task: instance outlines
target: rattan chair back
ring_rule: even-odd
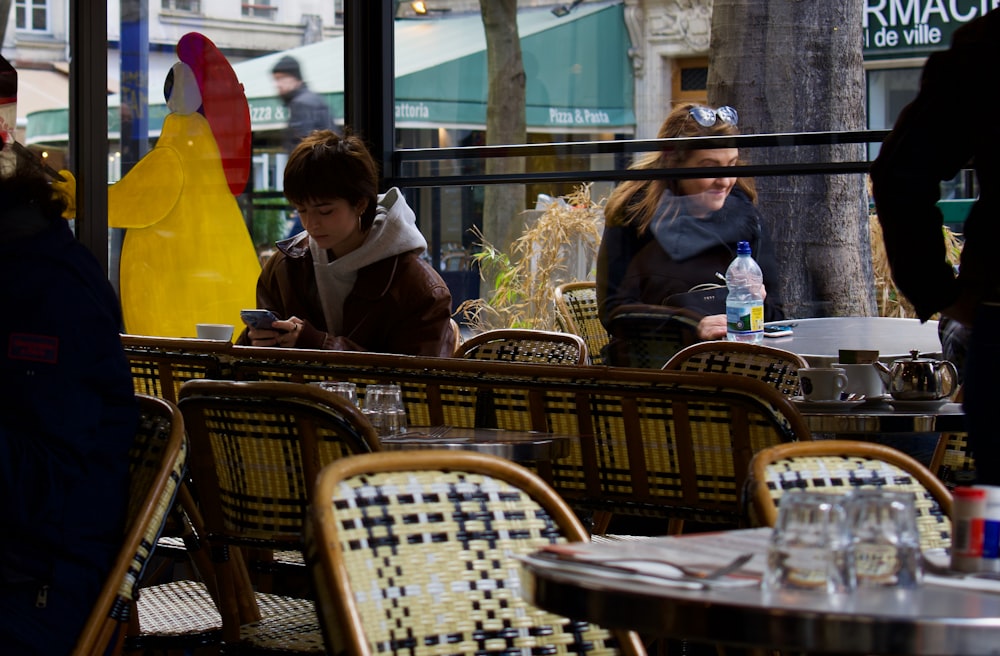
[[[614,366],[661,369],[679,350],[698,342],[697,330],[700,316],[683,308],[638,304],[618,306],[608,318],[608,331],[611,339],[605,349],[603,360],[606,364]]]
[[[263,614],[258,598],[243,584],[247,576],[241,560],[229,556],[236,546],[266,549],[302,549],[304,520],[316,477],[324,465],[351,455],[380,450],[380,442],[370,423],[352,403],[319,387],[300,383],[207,381],[190,381],[181,387],[179,403],[191,441],[193,479],[218,578],[224,642],[258,650],[272,649],[290,652],[323,652],[312,604],[307,600],[292,598],[271,599],[271,603],[287,603]],[[275,625],[267,630],[248,630],[244,623],[261,617]]]
[[[942,432],[939,437],[937,445],[928,467],[950,490],[955,487],[974,484],[976,477],[976,466],[975,459],[968,449],[968,434],[964,432]]]
[[[801,394],[798,369],[809,366],[804,358],[792,352],[760,344],[719,340],[696,343],[682,349],[667,361],[662,369],[669,370],[733,374],[755,378],[771,385],[787,397]]]
[[[586,540],[586,532],[559,496],[533,473],[505,459],[469,452],[425,451],[405,453],[377,453],[339,461],[322,470],[308,527],[309,557],[316,581],[318,610],[330,653],[361,655],[378,653],[424,655],[440,653],[439,646],[448,642],[448,654],[558,653],[617,654],[645,654],[635,634],[619,634],[537,609],[523,597],[517,557],[552,543]]]
[[[85,656],[119,652],[123,642],[141,577],[174,500],[177,489],[184,476],[187,459],[187,447],[182,417],[176,406],[168,401],[144,395],[136,395],[140,408],[140,420],[129,455],[130,475],[126,527],[121,549],[73,652],[76,656]]]
[[[323,465],[340,458],[381,449],[377,434],[358,408],[336,395],[308,384],[272,382],[189,381],[181,389],[179,403],[191,441],[193,457],[192,471],[202,502],[202,512],[210,535],[251,543],[257,538],[267,542],[299,542],[312,482]]]
[[[121,340],[130,368],[136,393],[154,396],[176,403],[180,386],[189,380],[200,379],[220,379],[229,375],[226,357],[231,347],[231,343],[205,340],[145,336],[122,334]]]
[[[788,490],[801,489],[814,492],[845,493],[856,489],[875,488],[913,494],[917,516],[917,523],[922,549],[949,548],[951,543],[951,495],[941,481],[915,459],[893,448],[875,443],[846,440],[818,440],[814,441],[779,445],[760,451],[751,462],[747,485],[747,492],[755,522],[768,526],[774,526],[781,497]]]
[[[583,512],[602,511],[659,518],[676,518],[734,524],[741,518],[740,494],[751,456],[760,449],[783,441],[812,439],[806,422],[790,400],[765,383],[745,376],[609,367],[529,364],[344,352],[310,352],[297,349],[234,347],[236,376],[311,380],[315,377],[353,381],[359,386],[373,382],[398,382],[403,389],[410,425],[472,427],[538,431],[575,436],[568,457],[534,464],[536,469],[574,508]],[[491,397],[494,404],[480,403],[481,397]]]
[[[600,321],[596,291],[596,283],[592,281],[577,281],[562,284],[555,288],[554,299],[558,320],[564,331],[580,336],[586,344],[590,364],[603,364],[603,350],[609,340],[608,332]]]
[[[576,334],[560,332],[529,329],[496,329],[474,335],[465,341],[455,352],[455,357],[494,361],[582,365],[588,362],[587,348],[583,339]]]

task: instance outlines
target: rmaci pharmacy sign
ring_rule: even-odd
[[[863,23],[863,50],[865,58],[874,59],[925,56],[936,50],[945,49],[950,43],[953,32],[966,23],[1000,6],[1000,0],[867,0]]]

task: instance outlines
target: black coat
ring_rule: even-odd
[[[750,241],[753,256],[761,267],[767,292],[764,307],[766,322],[784,319],[784,313],[778,289],[778,270],[771,243],[757,210],[744,193],[737,189],[731,193],[723,209],[727,226],[736,239],[719,241],[682,260],[671,258],[650,229],[640,236],[631,225],[606,226],[600,247],[597,266],[597,293],[601,320],[607,326],[612,311],[619,306],[636,304],[663,305],[669,295],[686,292],[696,285],[707,283],[726,284],[716,274],[724,275],[729,265],[736,256],[736,241]]]
[[[283,98],[289,113],[288,123],[284,136],[283,144],[286,151],[290,153],[301,140],[315,130],[329,129],[334,130],[334,123],[328,106],[321,96],[311,91],[305,83]]]
[[[75,239],[66,221],[60,220],[41,232],[12,239],[0,233],[0,302],[9,312],[0,331],[4,351],[0,357],[0,396],[4,407],[0,415],[0,513],[5,527],[0,534],[0,586],[31,582],[50,583],[57,562],[68,562],[92,572],[107,572],[120,546],[128,491],[128,452],[134,438],[138,417],[131,374],[119,339],[122,322],[117,296],[93,255]],[[70,588],[77,581],[61,581]]]

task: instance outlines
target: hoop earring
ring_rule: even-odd
[[[358,230],[360,234],[362,231],[362,216],[358,214]]]

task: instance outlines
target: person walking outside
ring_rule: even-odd
[[[288,109],[289,117],[283,140],[283,147],[286,153],[291,153],[301,140],[316,130],[335,129],[334,123],[328,105],[320,96],[311,90],[303,80],[299,62],[293,57],[286,55],[279,59],[272,69],[275,85],[283,102]]]

